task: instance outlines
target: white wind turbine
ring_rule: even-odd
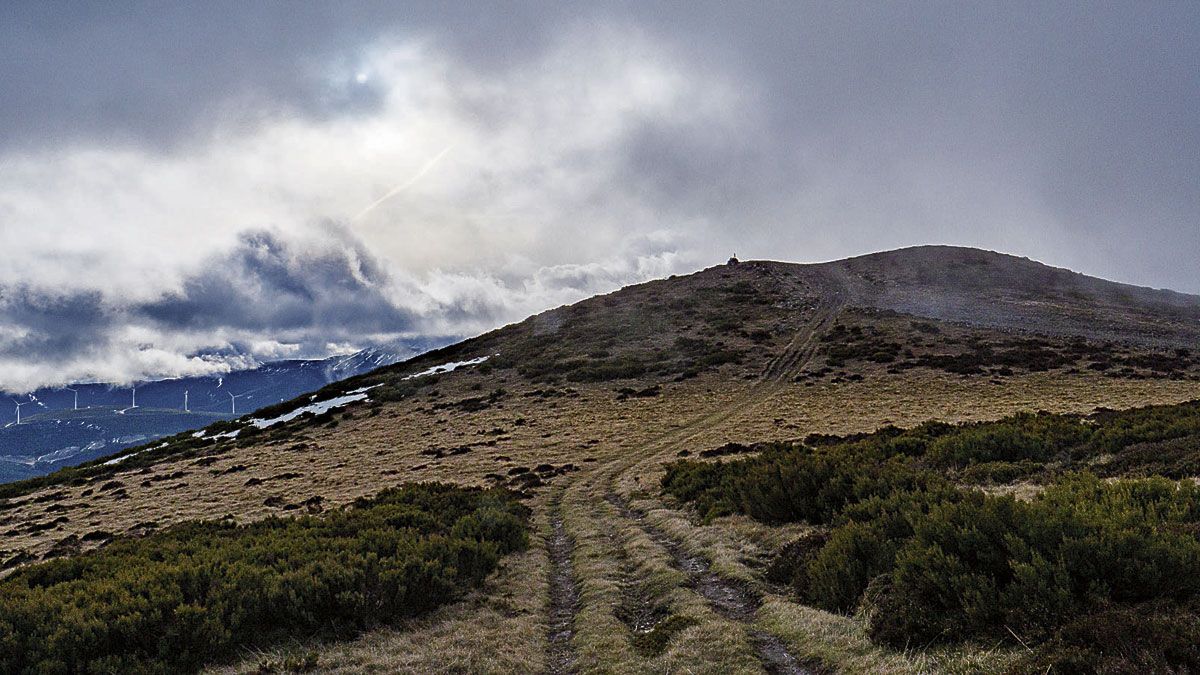
[[[73,410],[78,410],[78,390],[70,387],[63,387],[65,390],[73,392],[74,398]]]
[[[184,393],[184,397],[183,408],[184,412],[189,412],[188,405],[188,397],[189,393],[186,389]]]
[[[250,392],[235,395],[231,392],[227,392],[231,399],[231,413],[236,416],[236,399],[244,396]]]
[[[16,405],[16,424],[19,425],[21,424],[21,406],[33,403],[36,401],[31,398],[31,400],[23,402],[20,402],[13,398],[13,400]]]
[[[129,411],[137,408],[136,397],[136,393],[137,387],[135,383],[131,387],[131,393],[132,397],[131,402],[131,406],[125,409],[117,410],[114,413],[123,415]]]

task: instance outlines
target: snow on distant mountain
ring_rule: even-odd
[[[393,342],[349,354],[320,359],[270,362],[252,369],[211,376],[179,378],[137,384],[135,408],[132,388],[102,383],[77,384],[71,388],[46,388],[21,396],[3,395],[12,403],[0,404],[0,483],[38,475],[121,451],[125,448],[243,414],[290,399],[333,382],[399,362],[458,340],[452,337],[432,337]],[[30,402],[21,406],[21,423],[16,425],[17,401]]]

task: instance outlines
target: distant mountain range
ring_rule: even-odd
[[[0,397],[0,483],[43,474],[110,454],[163,437],[241,415],[313,391],[329,383],[397,363],[457,340],[451,337],[430,337],[395,342],[349,354],[316,360],[289,360],[267,363],[260,367],[221,375],[181,378],[141,383],[136,388],[136,408],[132,387],[100,383],[78,384],[70,388],[44,388],[26,395]],[[18,426],[16,401],[27,402],[20,406],[20,422]]]

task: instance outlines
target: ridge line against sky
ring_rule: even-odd
[[[0,389],[18,390],[82,379],[113,381],[215,372],[273,358],[325,356],[412,334],[470,334],[622,285],[704,267],[730,255],[815,262],[915,244],[948,243],[1003,251],[1121,282],[1199,293],[1200,209],[1200,4],[1170,3],[1083,6],[1076,3],[588,3],[218,3],[198,5],[145,3],[10,2],[0,9],[0,340]]]

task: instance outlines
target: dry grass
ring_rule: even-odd
[[[981,646],[967,646],[955,649],[939,649],[897,651],[878,647],[866,638],[866,624],[862,617],[837,615],[767,594],[758,614],[758,626],[784,639],[798,657],[829,665],[838,672],[853,673],[987,673],[1003,672],[1019,654],[1011,649],[999,649]]]
[[[575,647],[581,672],[674,672],[719,673],[759,672],[750,646],[743,632],[713,612],[702,598],[683,585],[687,576],[673,567],[665,550],[653,542],[635,521],[621,516],[615,506],[604,499],[608,482],[602,471],[571,484],[563,503],[564,520],[576,543],[574,565],[581,589],[581,607],[576,619]],[[660,655],[637,654],[632,644],[634,628],[621,616],[634,611],[635,605],[662,611],[661,620],[672,615],[691,619],[695,624],[675,636]]]
[[[231,514],[243,522],[286,511],[263,504],[271,496],[286,506],[319,495],[329,509],[395,484],[415,480],[443,480],[480,486],[516,467],[574,464],[579,470],[552,478],[551,485],[562,490],[564,523],[576,542],[573,561],[582,596],[573,644],[583,672],[761,672],[744,627],[717,616],[672,567],[665,551],[603,498],[611,491],[630,498],[657,528],[713,563],[713,570],[730,578],[756,581],[768,554],[801,531],[797,528],[769,528],[743,518],[728,518],[700,527],[661,498],[657,488],[663,465],[685,449],[695,451],[729,442],[797,438],[813,432],[864,432],[885,424],[909,425],[932,418],[954,421],[992,419],[1021,410],[1079,411],[1181,401],[1200,397],[1200,383],[1163,380],[1128,380],[1056,373],[1011,377],[1000,383],[916,369],[902,375],[869,378],[861,382],[807,386],[736,379],[729,373],[707,375],[681,383],[665,383],[660,397],[617,401],[613,385],[578,386],[578,397],[548,399],[525,396],[535,385],[499,381],[471,371],[444,378],[437,385],[442,401],[468,397],[501,385],[511,392],[492,408],[469,413],[433,409],[428,396],[386,405],[373,417],[363,405],[335,428],[307,428],[280,444],[234,448],[209,467],[187,461],[164,462],[147,475],[118,474],[127,496],[116,500],[110,492],[82,493],[99,485],[66,487],[64,499],[46,503],[29,502],[0,514],[0,526],[11,532],[0,545],[6,558],[21,549],[41,557],[61,538],[101,530],[120,534],[148,521],[163,526],[182,520]],[[538,537],[531,551],[509,559],[484,591],[413,624],[373,632],[346,643],[294,646],[319,652],[320,669],[336,672],[525,672],[541,670],[545,664],[548,558]],[[867,642],[861,620],[809,609],[768,593],[755,625],[782,638],[794,655],[834,665],[847,672],[965,672],[1002,666],[1010,654],[980,648],[948,652],[896,653]],[[617,614],[631,587],[671,614],[693,618],[697,623],[674,636],[661,655],[645,657],[632,648],[630,629]],[[543,493],[532,501],[536,526],[545,532],[548,501]],[[26,527],[59,515],[70,518],[52,530],[30,533]],[[472,444],[468,453],[435,458],[421,452]],[[261,658],[252,656],[227,672],[253,668]],[[177,471],[188,474],[170,481],[141,482]],[[65,507],[61,514],[45,512],[52,503]]]

